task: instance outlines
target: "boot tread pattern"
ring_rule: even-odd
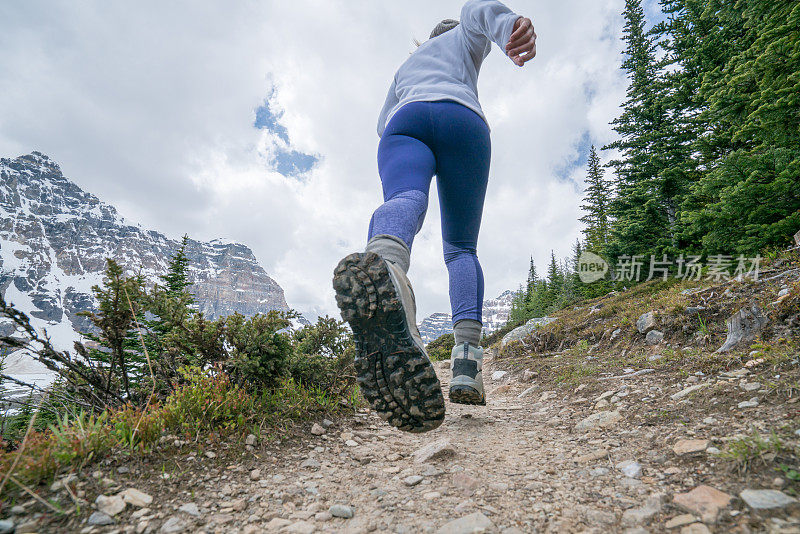
[[[357,381],[364,396],[382,419],[401,430],[417,433],[432,430],[443,422],[445,411],[443,395],[433,367],[427,357],[414,343],[406,323],[405,312],[384,260],[374,253],[354,253],[342,259],[334,272],[333,284],[343,319],[349,323],[355,337]]]

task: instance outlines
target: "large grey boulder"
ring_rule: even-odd
[[[727,352],[731,350],[741,343],[754,340],[767,323],[767,319],[763,314],[757,304],[753,303],[750,307],[743,308],[728,319],[726,324],[728,331],[726,341],[716,352],[719,353]]]
[[[548,317],[542,317],[540,318],[533,318],[521,326],[516,328],[505,335],[500,342],[501,348],[505,346],[512,341],[519,341],[530,335],[536,329],[542,326],[546,326],[556,320],[556,318]]]

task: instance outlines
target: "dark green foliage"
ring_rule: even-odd
[[[607,245],[609,236],[609,216],[610,188],[604,177],[604,172],[600,164],[600,159],[593,144],[589,153],[584,202],[581,207],[587,214],[579,219],[586,225],[583,231],[587,250],[600,251]]]
[[[455,344],[454,333],[449,333],[441,336],[427,345],[426,344],[426,349],[429,355],[431,361],[438,361],[449,360],[451,356],[452,350]]]
[[[355,378],[354,365],[355,349],[351,333],[344,322],[325,316],[319,317],[315,325],[307,325],[293,334],[294,351],[289,361],[289,374],[299,383],[320,388],[327,392],[339,392],[353,384]]]
[[[622,113],[613,123],[619,139],[605,148],[617,149],[622,155],[609,164],[614,170],[615,189],[609,204],[611,218],[610,239],[601,251],[612,260],[621,255],[677,255],[681,253],[754,255],[768,248],[787,246],[800,226],[800,22],[800,3],[787,1],[747,0],[724,2],[717,0],[661,0],[661,7],[667,18],[647,33],[640,0],[627,0],[624,13],[625,69],[630,82]],[[590,214],[584,218],[590,248],[595,249],[591,235],[597,225]],[[587,199],[594,193],[587,180]]]

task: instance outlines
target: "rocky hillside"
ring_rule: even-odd
[[[508,290],[493,299],[484,300],[483,307],[483,318],[484,322],[483,335],[490,335],[504,326],[507,322],[513,296],[512,291]],[[441,336],[452,332],[452,319],[450,314],[438,312],[427,317],[418,325],[422,337],[425,342],[429,343]]]
[[[166,271],[169,258],[177,250],[179,243],[154,230],[146,230],[125,220],[116,210],[64,177],[58,165],[42,153],[34,152],[14,159],[0,159],[0,288],[6,299],[28,314],[51,335],[57,347],[70,350],[76,331],[87,328],[86,319],[75,314],[93,306],[90,286],[101,283],[106,257],[112,257],[130,272],[140,272],[151,282]],[[186,251],[191,261],[192,290],[197,299],[199,310],[211,319],[237,312],[248,316],[273,309],[289,310],[282,288],[262,268],[249,248],[241,244],[218,240],[203,242],[190,240]]]

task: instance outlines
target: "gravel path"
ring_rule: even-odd
[[[294,438],[279,442],[223,445],[203,451],[182,444],[161,452],[160,458],[124,464],[116,460],[100,467],[93,480],[78,483],[77,491],[93,504],[99,492],[112,499],[94,503],[81,518],[50,526],[52,531],[257,533],[262,532],[444,532],[600,532],[800,532],[800,520],[789,483],[773,467],[739,474],[714,455],[725,443],[753,424],[755,412],[764,423],[789,422],[794,400],[778,402],[741,375],[676,379],[655,372],[548,391],[518,368],[488,383],[488,406],[482,407],[447,404],[447,416],[441,428],[419,435],[398,432],[367,410],[340,421],[318,421]],[[748,500],[765,497],[771,507],[759,511],[738,496],[744,489],[763,490]],[[135,488],[154,500],[132,502],[120,492]],[[759,408],[739,408],[737,403],[753,398],[762,399]],[[440,362],[436,367],[445,388],[448,372]],[[497,368],[489,357],[486,376]]]

